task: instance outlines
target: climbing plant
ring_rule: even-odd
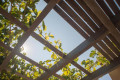
[[[7,11],[9,13],[21,22],[23,23],[29,28],[31,25],[39,15],[42,11],[38,11],[36,8],[36,4],[40,1],[38,0],[0,0],[0,7]],[[35,79],[43,73],[45,72],[41,69],[32,64],[17,56],[16,56],[9,62],[8,67],[8,69],[10,68],[11,70],[2,70],[0,73],[0,80],[16,80],[20,79],[21,80],[25,80],[24,78],[20,77],[15,74],[17,72],[22,74],[23,75],[27,75],[27,77],[29,77],[33,79]],[[18,41],[21,37],[24,32],[24,31],[15,24],[12,23],[6,18],[1,14],[0,15],[0,41],[9,46],[13,48],[15,47]],[[96,60],[95,61],[90,59],[83,60],[81,63],[77,61],[80,59],[76,58],[74,61],[79,63],[79,64],[83,65],[84,68],[90,72],[92,72],[96,70],[96,68],[97,68],[104,65],[109,64],[109,62],[101,53],[96,50],[92,50],[90,54],[91,59],[92,58],[96,58]],[[54,35],[52,33],[48,33],[46,32],[47,28],[44,21],[42,21],[41,25],[38,26],[35,31],[41,37],[53,45],[62,52],[66,55],[68,54],[66,53],[65,53],[63,48],[62,47],[62,42],[59,40],[54,40],[54,39]],[[79,80],[87,75],[80,70],[76,68],[71,68],[71,64],[70,63],[60,70],[62,70],[62,71],[60,75],[64,78],[68,80]],[[49,48],[45,46],[44,48],[43,46],[43,50],[47,50],[48,52],[52,53],[51,58],[51,59],[44,61],[39,61],[39,65],[41,65],[49,69],[50,68],[59,61],[62,57],[58,55],[50,49]],[[10,52],[2,47],[0,47],[0,65],[1,65],[3,61]],[[47,80],[59,80],[57,77],[53,76],[52,76]],[[52,39],[55,41],[53,42],[49,40],[50,38]],[[20,51],[21,53],[23,50],[23,48],[21,48]],[[24,56],[25,55],[27,54],[23,52]]]

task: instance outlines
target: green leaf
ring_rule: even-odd
[[[50,34],[49,37],[54,38],[54,35]]]
[[[57,41],[56,40],[53,42],[57,44]]]
[[[49,35],[48,37],[47,33],[45,33],[45,39],[48,40],[49,40]]]
[[[93,58],[95,57],[96,53],[96,51],[94,50],[92,50],[89,56]]]
[[[86,63],[84,59],[81,63],[81,65],[85,65]]]
[[[0,20],[4,19],[3,18],[2,14],[1,16],[0,14]]]
[[[59,47],[61,50],[62,43],[61,44],[60,42]]]
[[[57,57],[57,56],[53,51],[53,55],[52,53],[51,58],[56,59]]]
[[[25,2],[22,2],[20,6],[21,8],[25,9]]]
[[[44,31],[48,30],[47,29],[47,27],[45,25],[44,21],[42,21],[42,26]]]
[[[48,48],[47,49],[50,53],[52,50]]]
[[[32,18],[30,18],[29,23],[30,27],[32,24]]]
[[[46,50],[47,48],[48,47],[44,47],[43,50]]]
[[[40,11],[42,10],[38,11],[37,16],[38,17],[42,11]]]
[[[52,61],[50,60],[46,60],[47,63]]]
[[[37,72],[34,72],[34,76],[38,77],[39,76],[39,72],[35,71]]]
[[[80,59],[77,57],[77,58],[73,60],[76,62]]]
[[[57,45],[54,47],[58,49],[59,48]]]

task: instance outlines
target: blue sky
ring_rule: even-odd
[[[62,46],[62,47],[64,51],[64,52],[69,53],[71,51],[81,43],[85,40],[80,34],[76,31],[62,18],[53,10],[46,16],[46,18],[44,20],[47,27],[47,29],[46,33],[47,33],[51,32],[55,37],[56,38],[50,41],[59,40],[61,40],[63,45]],[[47,52],[49,51],[44,51],[43,48],[45,46],[33,38],[31,37],[29,37],[27,41],[24,44],[25,51],[27,54],[27,56],[37,62],[42,61],[44,61],[51,58],[51,53]],[[78,63],[80,64],[82,60],[89,58],[89,54],[91,50],[94,50],[94,47],[91,47],[90,49],[85,52],[79,57],[79,59]],[[36,5],[38,10],[43,10],[43,9],[46,5],[46,3],[42,0],[39,2],[41,3],[39,3]],[[107,75],[105,76],[98,80],[110,80],[112,79],[108,76],[110,75]]]

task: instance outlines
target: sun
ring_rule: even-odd
[[[22,46],[23,50],[22,52],[26,53],[27,55],[29,51],[30,50],[28,45],[25,44]]]

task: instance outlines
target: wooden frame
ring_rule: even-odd
[[[98,78],[103,75],[113,70],[120,65],[120,51],[117,49],[120,49],[120,11],[117,7],[114,1],[110,0],[111,1],[107,0],[106,1],[109,5],[113,11],[115,15],[111,12],[108,7],[103,0],[75,0],[77,1],[72,0],[68,0],[62,1],[64,0],[45,0],[48,4],[42,12],[33,23],[30,27],[31,28],[27,28],[25,25],[1,8],[0,9],[0,13],[9,20],[13,23],[17,25],[22,29],[25,31],[25,32],[22,37],[18,42],[14,49],[10,48],[10,47],[5,45],[4,43],[0,42],[0,46],[1,46],[10,51],[11,51],[10,55],[7,56],[7,57],[0,66],[0,71],[3,69],[7,69],[7,66],[6,66],[12,58],[16,55],[26,60],[36,66],[44,70],[46,72],[36,79],[37,80],[45,80],[51,76],[52,75],[56,76],[57,77],[62,80],[66,80],[65,79],[55,73],[69,63],[73,64],[75,66],[79,69],[81,70],[89,76],[87,76],[82,80],[92,80]],[[52,8],[65,20],[79,33],[83,36],[86,40],[77,47],[67,55],[63,54],[60,50],[57,49],[52,45],[37,34],[33,31],[46,16],[49,13]],[[53,66],[48,70],[48,69],[40,65],[31,59],[19,53],[18,49],[20,48],[30,35],[43,44],[62,57],[64,57],[58,63]],[[74,62],[73,60],[79,56],[88,49],[93,46],[98,50],[98,51],[102,53],[102,55],[106,57],[106,58],[112,63],[107,66],[105,66],[99,69],[92,73],[89,72],[78,64],[79,63]],[[15,73],[20,76],[28,79],[25,75],[23,76],[19,73]],[[117,5],[120,5],[120,2],[119,1],[115,1],[119,4]],[[79,17],[80,15],[82,18],[82,19]],[[113,43],[116,45],[115,47],[113,44]]]

